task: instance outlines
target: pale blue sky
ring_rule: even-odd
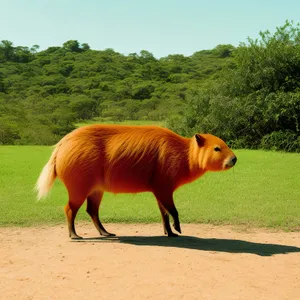
[[[273,33],[277,26],[283,25],[286,19],[292,20],[297,24],[300,20],[300,0],[294,0],[204,0],[148,0],[16,0],[0,0],[0,40],[11,40],[15,46],[31,46],[36,43],[43,49],[52,46],[61,46],[65,41],[73,39],[83,43],[88,43],[92,49],[100,50],[111,48],[126,55],[133,52],[138,52],[143,49],[151,52],[157,57],[162,57],[171,54],[183,54],[188,56],[199,50],[214,48],[217,44],[232,44],[236,46],[241,42],[245,42],[247,37],[256,38],[259,31],[268,29]]]

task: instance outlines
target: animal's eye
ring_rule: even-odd
[[[222,150],[218,147],[216,147],[215,146],[214,151],[219,152]]]

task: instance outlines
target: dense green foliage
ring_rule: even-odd
[[[300,156],[294,153],[268,152],[256,150],[237,150],[236,154],[239,160],[233,171],[207,173],[197,181],[179,188],[175,193],[174,198],[182,223],[199,223],[228,224],[284,228],[292,230],[300,229],[299,208],[299,188],[300,174],[299,170]],[[49,157],[53,147],[45,146],[1,146],[0,151],[0,226],[27,226],[41,224],[65,224],[63,229],[67,231],[64,210],[68,197],[66,189],[58,179],[46,200],[36,201],[36,194],[33,189],[39,173]],[[108,222],[127,222],[131,223],[142,222],[161,222],[161,218],[157,203],[152,193],[128,194],[114,195],[110,193],[105,193],[100,210],[100,216],[104,224]],[[91,222],[90,218],[85,211],[86,203],[80,209],[77,221],[83,220]],[[164,234],[161,226],[161,231],[155,234]],[[80,225],[78,229],[80,234]]]
[[[234,48],[229,45],[218,46],[213,51],[200,51],[189,57],[181,55],[170,55],[164,58],[157,59],[150,53],[144,50],[138,54],[134,53],[126,56],[109,49],[102,51],[91,50],[87,44],[80,44],[76,41],[68,41],[61,47],[51,47],[44,51],[37,52],[39,46],[34,46],[30,49],[23,47],[14,47],[10,41],[1,41],[0,50],[0,144],[52,144],[63,135],[74,128],[74,124],[94,118],[107,121],[140,120],[148,120],[163,121],[171,116],[183,114],[186,103],[185,99],[188,91],[198,89],[201,84],[216,77],[218,72],[230,61],[230,52]]]
[[[60,47],[51,47],[44,51],[38,51],[39,46],[25,47],[15,46],[9,41],[3,40],[0,45],[0,144],[53,144],[62,136],[74,128],[76,124],[95,119],[100,122],[133,120],[166,122],[167,126],[184,135],[191,135],[197,132],[210,132],[223,138],[232,146],[242,148],[259,148],[300,152],[300,28],[287,21],[285,25],[278,28],[273,35],[268,31],[260,33],[260,38],[256,40],[250,39],[236,48],[231,45],[219,45],[213,49],[199,51],[188,57],[178,54],[157,59],[146,50],[125,56],[109,48],[103,51],[91,50],[88,44],[72,40],[66,42]]]
[[[172,127],[184,134],[190,134],[196,131],[205,131],[214,133],[228,141],[232,145],[236,147],[257,148],[270,149],[300,152],[300,27],[294,27],[292,23],[287,22],[284,26],[278,28],[273,36],[268,31],[260,33],[260,40],[248,39],[248,44],[242,44],[233,52],[235,68],[223,70],[223,75],[209,88],[199,90],[189,96],[187,100],[188,104],[186,114],[181,118],[172,121]]]

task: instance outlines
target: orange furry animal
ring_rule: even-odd
[[[105,236],[112,235],[106,231],[99,219],[98,213],[101,200],[104,192],[125,193],[152,192],[156,197],[162,217],[165,233],[169,236],[177,236],[171,229],[169,222],[169,213],[174,221],[174,228],[181,234],[181,230],[178,213],[173,201],[173,193],[179,186],[193,181],[208,171],[219,171],[228,169],[236,164],[237,158],[224,141],[215,136],[207,134],[197,134],[191,138],[184,138],[167,129],[152,126],[91,125],[77,129],[65,136],[56,146],[48,162],[41,173],[37,183],[38,199],[44,197],[50,189],[56,177],[62,181],[68,190],[69,200],[65,208],[68,224],[69,234],[72,239],[80,238],[76,233],[74,223],[77,212],[87,198],[87,211],[100,234]]]

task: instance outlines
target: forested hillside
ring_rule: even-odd
[[[104,120],[165,120],[171,116],[181,116],[185,110],[187,93],[192,90],[196,91],[199,87],[217,78],[220,70],[231,62],[230,54],[234,48],[230,45],[219,46],[210,51],[199,51],[188,57],[181,55],[171,55],[157,60],[151,53],[144,51],[126,56],[109,49],[102,51],[91,50],[86,43],[81,44],[77,41],[68,41],[61,47],[51,47],[44,51],[38,52],[38,45],[29,48],[25,47],[14,47],[10,41],[2,41],[0,45],[0,144],[51,144],[75,127],[74,123],[83,120],[100,117]]]
[[[288,22],[272,35],[268,32],[262,32],[258,40],[250,39],[236,48],[230,45],[220,45],[211,50],[201,50],[188,57],[178,54],[174,54],[158,59],[145,50],[127,55],[120,54],[112,49],[98,51],[90,49],[88,44],[72,40],[66,42],[60,47],[52,47],[40,52],[38,44],[31,47],[16,46],[10,41],[2,40],[0,44],[0,144],[53,144],[62,136],[74,128],[76,123],[95,118],[105,121],[142,120],[166,121],[168,126],[181,134],[190,135],[196,132],[210,132],[218,135],[235,147],[279,149],[277,150],[300,151],[300,38],[299,27]]]

